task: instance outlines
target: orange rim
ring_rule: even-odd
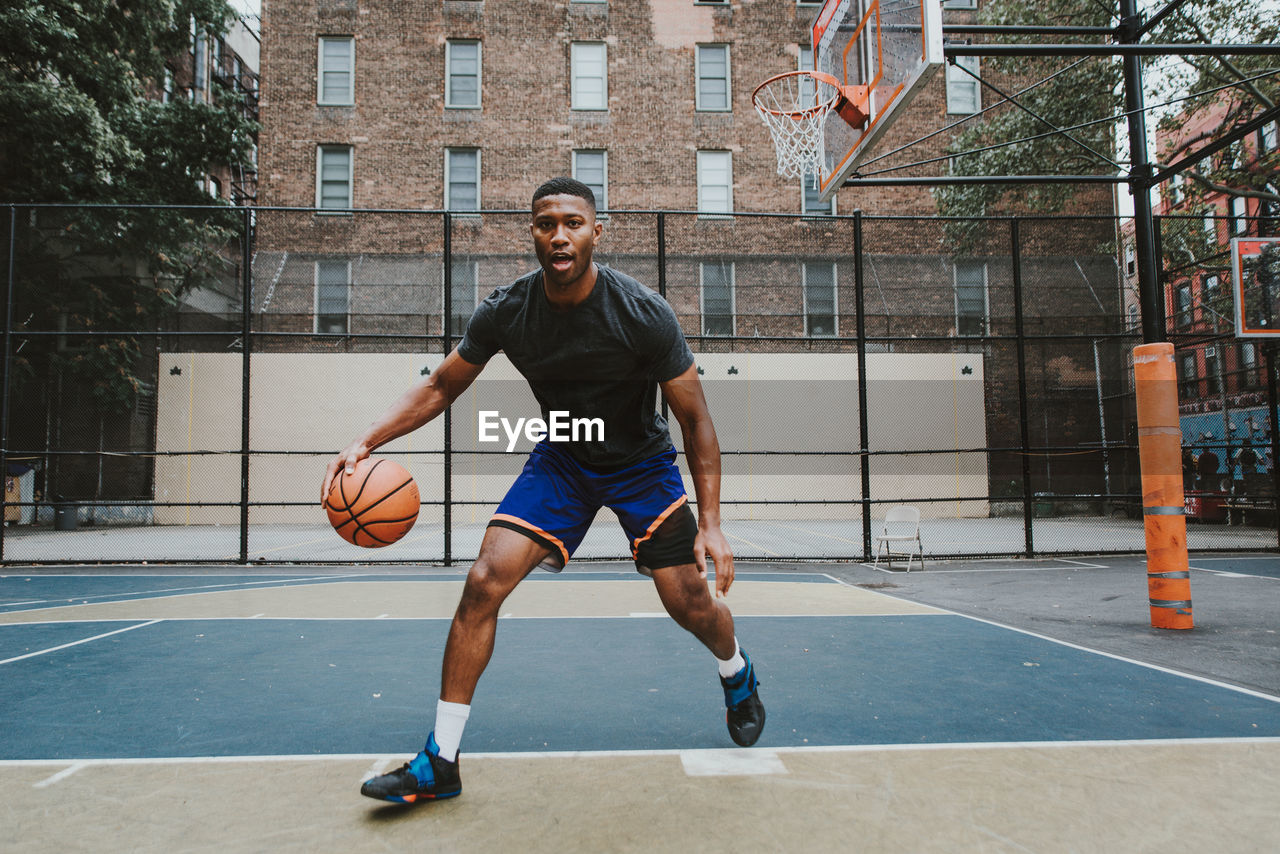
[[[752,93],[752,100],[757,109],[774,116],[791,118],[797,120],[807,118],[825,112],[833,107],[841,95],[838,82],[834,76],[818,71],[801,70],[785,72],[771,77],[759,84]],[[809,76],[817,83],[825,83],[835,89],[835,94],[829,99],[813,106],[794,110],[781,110],[765,106],[760,102],[759,97],[762,90],[779,80],[800,76]]]

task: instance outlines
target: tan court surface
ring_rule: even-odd
[[[355,619],[386,618],[452,618],[463,582],[332,582],[321,585],[188,593],[133,601],[53,607],[0,614],[0,624],[39,621],[74,620],[293,618]],[[731,606],[736,616],[818,615],[841,616],[931,614],[938,610],[845,585],[795,582],[753,582],[741,579],[731,587]],[[503,617],[622,617],[665,613],[652,584],[645,581],[577,581],[568,578],[522,583],[501,609]]]
[[[389,764],[369,757],[328,760],[89,766],[42,786],[68,764],[0,768],[0,827],[26,851],[355,852],[371,851],[548,852],[858,852],[1273,852],[1280,827],[1279,743],[1144,744],[836,751],[752,751],[764,772],[699,777],[687,773],[682,755],[499,757],[464,757],[465,790],[459,799],[409,808],[382,806],[352,794],[371,767]]]

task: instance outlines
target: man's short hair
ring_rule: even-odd
[[[556,177],[541,184],[533,194],[532,203],[536,204],[538,200],[546,196],[563,194],[575,196],[585,199],[590,206],[594,214],[596,210],[596,201],[593,191],[585,184],[575,179],[564,177]]]

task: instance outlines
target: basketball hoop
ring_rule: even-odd
[[[827,116],[833,109],[847,123],[857,128],[867,120],[866,104],[868,87],[860,86],[841,87],[835,77],[821,72],[805,70],[786,72],[767,79],[754,90],[751,100],[771,134],[777,154],[777,172],[784,177],[818,177],[821,173],[824,148],[823,137]]]

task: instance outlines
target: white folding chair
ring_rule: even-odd
[[[905,505],[897,505],[890,508],[886,514],[881,534],[875,536],[876,544],[875,568],[878,568],[878,562],[882,552],[886,555],[887,566],[891,568],[894,551],[890,545],[894,543],[914,543],[914,548],[896,552],[908,556],[907,572],[910,571],[912,556],[918,554],[923,571],[923,555],[919,521],[921,515],[916,507]]]

